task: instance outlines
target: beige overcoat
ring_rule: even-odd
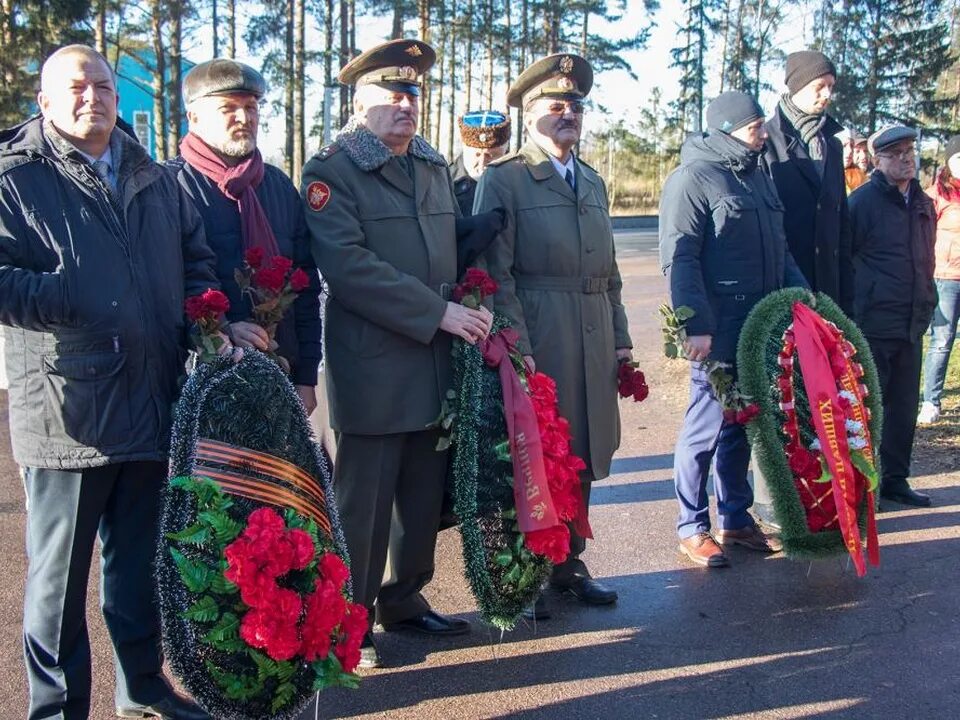
[[[499,288],[495,301],[496,309],[506,315],[519,331],[521,352],[533,354],[538,369],[556,379],[561,413],[569,420],[573,434],[573,451],[584,459],[595,480],[608,476],[612,456],[621,441],[616,379],[617,369],[616,349],[632,347],[621,297],[622,282],[617,266],[605,184],[595,171],[580,160],[576,160],[576,192],[563,180],[543,150],[530,141],[516,153],[505,156],[487,168],[478,186],[474,211],[481,212],[502,206],[507,212],[507,228],[486,253],[485,261]]]
[[[324,324],[324,359],[332,428],[348,434],[377,435],[422,431],[438,419],[441,400],[451,383],[451,336],[439,329],[450,287],[456,282],[455,220],[459,213],[445,159],[417,136],[409,149],[413,178],[375,135],[361,125],[347,126],[335,142],[312,157],[304,167],[301,187],[315,260],[329,289]]]

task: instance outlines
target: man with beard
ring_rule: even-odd
[[[459,213],[446,161],[417,132],[421,76],[436,62],[433,48],[418,40],[393,40],[364,52],[341,69],[339,81],[356,87],[353,115],[332,144],[320,150],[304,167],[301,187],[314,257],[329,286],[325,318],[325,364],[332,425],[337,434],[338,451],[334,482],[351,563],[354,600],[370,609],[371,630],[375,617],[387,631],[413,631],[435,637],[468,633],[467,621],[434,613],[420,591],[432,579],[448,454],[438,451],[440,404],[451,384],[451,346],[454,335],[471,344],[488,336],[493,314],[448,301],[458,270],[455,223]],[[361,649],[361,666],[380,666],[371,631]]]
[[[481,178],[475,203],[476,212],[506,209],[506,228],[485,254],[491,274],[499,285],[494,307],[508,318],[519,334],[518,346],[530,368],[544,372],[556,381],[560,414],[570,422],[573,453],[587,464],[580,476],[583,499],[582,518],[571,527],[569,558],[553,568],[548,586],[559,592],[570,593],[588,606],[612,604],[618,599],[616,590],[593,578],[582,558],[589,532],[586,516],[592,482],[609,476],[611,459],[621,439],[617,389],[618,362],[630,360],[632,344],[621,296],[622,283],[616,262],[606,188],[600,176],[573,152],[581,136],[585,99],[592,87],[593,70],[586,58],[564,53],[545,57],[524,70],[508,91],[507,104],[522,108],[527,140],[520,150],[492,163]],[[530,613],[539,618],[547,617],[549,611],[541,597]]]
[[[789,91],[781,99],[773,116],[766,123],[768,138],[763,160],[784,206],[784,227],[790,251],[812,289],[826,293],[848,314],[852,313],[853,277],[843,148],[835,135],[844,128],[827,113],[836,81],[836,68],[825,55],[816,51],[799,51],[787,56],[785,82]]]
[[[230,302],[228,331],[234,344],[242,348],[273,349],[290,363],[291,379],[309,415],[317,404],[315,389],[321,353],[321,333],[319,309],[319,277],[313,260],[300,197],[291,180],[278,168],[265,164],[257,147],[260,101],[265,92],[265,82],[256,69],[230,59],[216,59],[194,66],[184,78],[182,92],[190,129],[180,146],[181,155],[169,163],[203,218],[207,241],[217,258],[217,277]],[[252,300],[241,293],[233,273],[244,264],[244,253],[257,247],[268,263],[270,256],[283,255],[308,274],[311,283],[297,298],[276,331],[276,348],[270,348],[266,330],[251,321]]]
[[[913,491],[908,482],[916,420],[922,359],[922,337],[930,322],[938,300],[934,283],[936,212],[932,201],[922,190],[917,180],[916,131],[905,126],[890,126],[875,132],[867,142],[876,168],[868,181],[850,196],[850,205],[856,287],[853,317],[868,340],[876,364],[883,402],[883,427],[879,446],[881,475],[880,495],[883,499],[914,506],[930,506],[929,495]]]
[[[510,118],[502,113],[491,110],[481,110],[467,113],[459,119],[460,134],[463,145],[462,151],[451,166],[455,193],[463,216],[472,216],[477,184],[487,165],[505,154],[509,145],[511,128]]]
[[[58,49],[42,66],[38,102],[42,114],[0,134],[0,321],[5,327],[5,354],[10,386],[9,423],[14,457],[22,469],[26,503],[26,547],[29,564],[24,597],[23,642],[29,693],[28,719],[86,720],[90,713],[91,662],[86,620],[87,587],[93,549],[99,536],[101,551],[101,607],[114,649],[116,711],[121,718],[209,719],[196,704],[176,694],[163,676],[160,631],[151,570],[156,548],[161,494],[166,483],[171,415],[187,356],[184,299],[216,286],[214,258],[204,242],[200,217],[173,177],[150,159],[141,145],[118,125],[115,77],[107,60],[89,46],[73,45]]]
[[[728,566],[727,557],[711,533],[706,485],[712,459],[716,456],[715,482],[720,545],[737,544],[766,554],[780,549],[780,541],[764,535],[748,512],[754,497],[747,479],[750,449],[743,425],[724,420],[722,407],[699,364],[708,359],[731,364],[734,377],[737,345],[743,324],[754,305],[767,294],[787,285],[807,285],[792,259],[784,238],[783,209],[771,179],[757,167],[767,134],[761,109],[753,97],[742,92],[725,92],[706,108],[707,132],[687,138],[681,151],[681,165],[665,181],[660,208],[660,262],[669,278],[673,308],[687,306],[696,313],[686,324],[685,356],[691,361],[690,401],[675,449],[674,478],[680,509],[677,527],[680,551],[694,563],[711,568]]]

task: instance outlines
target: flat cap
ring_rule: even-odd
[[[342,68],[338,75],[339,83],[359,86],[373,84],[389,89],[418,95],[421,84],[420,76],[427,72],[434,64],[436,60],[435,50],[425,42],[412,39],[400,39],[388,41],[371,48],[352,60]]]
[[[195,65],[186,75],[182,84],[182,93],[185,105],[189,105],[193,100],[203,97],[236,94],[250,94],[260,98],[266,93],[266,86],[263,76],[254,68],[231,59],[218,58]]]
[[[459,118],[459,126],[462,142],[467,146],[475,148],[495,148],[505,144],[510,141],[511,119],[506,115],[498,111],[490,110],[479,110],[469,112]]]
[[[521,107],[530,101],[543,96],[564,99],[581,99],[589,95],[593,82],[593,69],[589,62],[581,56],[569,53],[561,53],[548,56],[534,63],[525,69],[509,89],[507,95],[507,104],[513,107]]]
[[[871,155],[875,155],[887,147],[904,140],[910,140],[915,141],[917,138],[917,133],[914,129],[901,125],[888,125],[880,129],[874,133],[868,138],[867,143],[868,150]]]

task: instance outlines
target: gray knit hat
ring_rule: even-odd
[[[837,73],[834,64],[822,52],[808,50],[791,53],[786,59],[785,82],[791,95],[795,94],[808,84],[817,78],[829,74],[836,78]]]

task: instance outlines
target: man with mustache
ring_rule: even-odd
[[[86,720],[90,711],[91,663],[85,615],[91,555],[98,535],[101,543],[101,605],[114,650],[116,714],[128,718],[157,717],[173,720],[201,720],[210,717],[194,703],[176,694],[162,675],[159,620],[155,606],[151,568],[156,550],[160,496],[166,480],[171,414],[188,351],[184,299],[217,286],[213,255],[205,243],[201,219],[171,174],[152,161],[140,144],[117,125],[117,94],[114,75],[107,61],[91,47],[72,45],[57,50],[43,63],[38,101],[42,115],[0,133],[0,323],[4,323],[6,363],[10,385],[10,427],[14,456],[22,469],[27,503],[26,542],[29,565],[24,598],[23,643],[29,689],[28,719]]]
[[[545,57],[524,70],[507,93],[508,105],[522,108],[527,140],[520,150],[490,164],[480,180],[474,207],[476,213],[504,207],[507,219],[506,228],[485,254],[491,273],[499,285],[494,306],[508,317],[520,335],[518,346],[531,368],[539,369],[556,380],[560,413],[569,421],[573,437],[573,452],[587,464],[580,476],[583,501],[582,521],[571,527],[570,557],[553,568],[549,584],[556,591],[570,594],[589,606],[616,603],[617,591],[593,578],[582,558],[590,528],[585,522],[592,481],[609,476],[611,458],[621,439],[616,380],[619,362],[630,360],[632,346],[621,296],[622,283],[616,263],[606,188],[600,176],[573,152],[582,132],[584,101],[592,86],[594,71],[586,59],[567,53]],[[544,619],[550,612],[541,596],[529,614]]]
[[[278,168],[264,163],[257,146],[260,103],[266,89],[264,79],[254,68],[230,59],[216,59],[194,66],[184,78],[182,93],[190,130],[180,146],[181,155],[169,163],[183,188],[194,202],[203,219],[208,244],[217,256],[217,276],[230,301],[228,333],[237,347],[269,350],[266,331],[251,321],[251,300],[242,294],[233,273],[243,265],[245,252],[257,247],[266,258],[282,254],[307,273],[311,284],[300,294],[276,330],[276,352],[290,363],[291,379],[309,416],[318,403],[315,390],[321,353],[321,334],[319,304],[319,278],[311,253],[302,204],[292,181]]]
[[[835,135],[844,128],[826,112],[831,102],[836,81],[836,70],[832,62],[819,51],[806,50],[792,53],[787,57],[785,81],[789,93],[783,95],[774,114],[766,123],[768,138],[763,158],[764,165],[775,184],[780,199],[784,206],[784,227],[791,254],[813,290],[827,293],[849,316],[853,309],[853,270],[845,175],[842,145]]]
[[[448,454],[436,451],[441,401],[451,384],[451,343],[454,336],[472,344],[486,337],[492,324],[492,313],[448,301],[458,271],[455,224],[459,211],[445,159],[417,134],[421,77],[435,62],[435,50],[418,40],[394,40],[365,51],[340,71],[339,82],[356,86],[353,115],[332,144],[320,150],[304,167],[301,188],[314,257],[329,286],[325,318],[325,365],[332,426],[338,435],[335,486],[349,553],[355,601],[370,609],[371,630],[362,647],[361,666],[376,667],[380,664],[372,633],[374,618],[388,631],[414,631],[435,637],[468,633],[469,623],[434,612],[419,591],[432,579]]]

